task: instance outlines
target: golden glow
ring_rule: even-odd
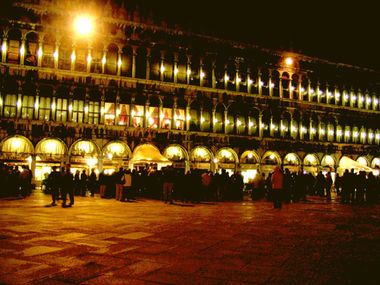
[[[274,83],[270,83],[270,88],[274,88],[275,84]]]
[[[316,133],[316,129],[315,128],[311,128],[311,133],[314,134]]]
[[[254,82],[252,81],[254,80],[248,79],[248,85],[250,85]]]
[[[378,99],[375,99],[374,102],[375,105],[379,104],[378,103]]]
[[[187,69],[187,75],[190,76],[191,74],[191,69]]]
[[[367,160],[363,157],[359,157],[357,160],[358,163],[363,166],[367,166]]]
[[[22,144],[22,140],[18,138],[11,138],[12,142],[11,140],[11,144],[12,148],[17,149],[19,149],[20,148]]]
[[[292,66],[294,62],[293,58],[289,57],[288,56],[285,60],[285,64],[288,66]]]
[[[249,159],[252,159],[253,157],[253,155],[250,151],[247,156],[248,156]]]
[[[205,74],[202,70],[200,73],[200,77],[202,80],[205,76]]]
[[[226,126],[227,125],[231,122],[227,119],[225,121]]]
[[[84,110],[86,114],[87,113],[88,113],[89,108],[87,107],[89,106],[85,106]]]
[[[20,99],[16,101],[18,102],[16,104],[19,109],[21,106],[21,100]]]
[[[216,158],[214,158],[213,161],[214,163],[218,163],[218,159]]]
[[[329,135],[334,135],[334,130],[329,129],[331,130],[328,131]]]
[[[86,153],[84,154],[88,154],[92,152],[93,151],[93,147],[91,143],[88,141],[82,141],[78,142],[75,148],[81,152]]]
[[[177,75],[179,70],[178,69],[176,66],[174,69],[174,74]]]
[[[38,50],[37,54],[39,58],[41,58],[43,54],[43,53],[41,46]]]
[[[236,123],[238,127],[243,124],[242,123],[240,120],[239,120],[238,119]]]
[[[97,163],[97,159],[95,158],[90,158],[86,159],[87,164],[90,168],[94,167]]]
[[[356,138],[358,137],[358,132],[356,131],[353,132],[353,137]]]
[[[76,55],[74,50],[71,55],[71,61],[72,63],[75,62],[76,58]]]
[[[80,16],[79,16],[75,19],[74,24],[75,31],[81,36],[91,35],[94,31],[94,19],[87,15],[82,15]]]
[[[315,165],[316,163],[316,158],[312,155],[307,155],[305,159],[305,161],[311,165]]]
[[[179,128],[180,126],[180,121],[177,120],[175,123],[176,127]]]
[[[374,158],[372,162],[372,166],[373,168],[376,167],[380,167],[380,158]]]
[[[357,97],[356,95],[353,95],[352,98],[353,101],[356,101]]]
[[[203,158],[207,157],[208,155],[206,150],[202,148],[197,148],[194,152],[195,155],[200,157]]]
[[[69,107],[69,112],[71,112],[73,108],[72,104],[70,104]]]
[[[268,157],[272,160],[276,159],[275,158],[275,155],[273,154],[272,154]]]
[[[165,69],[165,66],[163,65],[161,65],[160,70],[161,73],[164,73]]]
[[[205,120],[204,117],[201,117],[200,121],[202,125],[203,122],[204,123]]]
[[[118,64],[117,62],[119,69],[122,65],[122,61],[120,57],[118,60]]]
[[[301,87],[300,90],[300,92],[304,92],[305,91],[304,87]]]
[[[305,127],[301,127],[301,131],[302,133],[306,133],[307,131]]]
[[[325,158],[325,161],[326,165],[333,166],[334,164],[334,159],[329,155],[328,154]]]
[[[91,54],[88,54],[87,59],[87,63],[90,64],[92,60],[92,58]]]
[[[2,52],[5,53],[7,50],[7,43],[4,41],[1,47]]]
[[[350,136],[350,131],[348,130],[345,131],[345,136],[348,136],[346,137]]]
[[[104,55],[101,62],[102,62],[102,65],[105,65],[106,63],[106,58]]]
[[[183,154],[181,149],[180,148],[180,147],[175,146],[171,146],[167,148],[165,152],[165,156],[170,159],[172,159],[174,157],[179,157],[181,159],[183,158]]]
[[[216,118],[214,118],[213,121],[214,124],[218,123],[218,119]]]
[[[337,130],[337,136],[340,136],[338,137],[342,136],[342,130]]]
[[[154,119],[153,118],[149,118],[148,121],[150,125],[154,124]]]
[[[24,55],[25,53],[25,48],[23,44],[20,49],[20,55]]]
[[[227,81],[229,80],[229,76],[227,75],[225,75],[224,80]]]
[[[58,50],[55,50],[53,54],[54,59],[57,60],[58,60]]]
[[[253,127],[254,125],[254,123],[253,122],[249,122],[249,125],[248,123],[249,127]]]
[[[237,83],[240,83],[241,82],[241,78],[239,77],[237,77],[236,80]]]

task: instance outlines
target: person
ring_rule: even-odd
[[[172,194],[174,182],[174,175],[172,167],[171,168],[170,166],[165,169],[163,179],[163,197],[164,203],[168,203],[173,204],[172,198]]]
[[[126,198],[126,201],[129,201],[133,199],[132,190],[132,175],[130,170],[127,170],[124,175],[123,178],[124,183],[123,186],[123,190],[121,194],[121,198],[120,201],[124,201]]]
[[[76,170],[74,177],[74,181],[75,195],[80,195],[81,189],[80,170]]]
[[[281,199],[282,192],[284,180],[284,176],[279,166],[275,166],[277,167],[275,168],[271,178],[274,207],[275,208],[281,209],[282,206]]]
[[[104,171],[102,171],[99,175],[99,181],[98,179],[99,185],[99,194],[101,198],[105,198],[106,183],[106,179]]]
[[[70,170],[70,166],[67,166],[64,174],[62,180],[62,207],[71,207],[73,204],[74,206],[74,190],[73,179],[73,175]],[[66,205],[67,195],[68,194],[69,194],[70,204],[68,205]]]
[[[120,167],[118,172],[115,175],[115,199],[119,201],[123,200],[122,199],[123,187],[124,182],[123,181],[124,171],[122,167]]]
[[[327,201],[331,201],[331,190],[333,182],[331,174],[331,172],[328,172],[326,175],[325,181],[325,185]]]
[[[97,184],[97,177],[95,171],[95,169],[92,169],[90,174],[88,183],[90,192],[91,193],[91,197],[94,197],[95,192]]]
[[[81,183],[81,194],[84,198],[86,196],[87,186],[87,181],[88,177],[86,173],[86,171],[87,170],[83,169],[80,179]]]
[[[59,190],[60,178],[61,174],[57,171],[57,167],[55,166],[52,167],[52,172],[50,173],[48,178],[51,190],[52,200],[51,206],[55,206],[57,205],[56,203],[59,197]]]

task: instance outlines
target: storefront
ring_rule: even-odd
[[[284,170],[287,169],[292,173],[298,173],[301,169],[301,161],[298,155],[294,153],[288,153],[284,158],[283,162],[283,166]]]
[[[142,144],[138,146],[133,150],[132,157],[129,162],[129,168],[138,170],[145,169],[152,170],[152,171],[156,170],[160,170],[162,168],[173,164],[171,161],[160,153],[159,149],[153,145],[149,144]]]
[[[325,173],[330,172],[335,176],[336,167],[336,163],[335,160],[332,155],[326,155],[322,158],[321,163],[321,170],[323,174],[327,174]]]
[[[190,167],[189,166],[189,157],[187,152],[182,146],[178,145],[169,145],[164,151],[163,155],[173,163],[173,167],[178,169],[182,169],[184,173],[188,171]]]
[[[103,162],[102,169],[105,174],[111,174],[116,171],[121,167],[128,167],[131,156],[131,151],[128,145],[124,142],[119,140],[115,140],[108,143],[103,147],[102,154],[102,164]]]
[[[26,137],[18,135],[13,136],[5,138],[1,143],[0,148],[1,151],[0,156],[0,160],[5,163],[9,165],[19,166],[26,165],[33,171],[34,155],[34,149],[33,145]]]
[[[261,172],[266,174],[265,175],[266,177],[271,173],[273,172],[276,166],[281,166],[281,158],[279,154],[277,152],[273,151],[268,151],[264,153],[261,160],[261,164],[260,169],[261,167]]]
[[[214,160],[212,153],[205,147],[197,147],[193,149],[192,150],[190,154],[190,168],[193,169],[198,169],[210,171],[210,170],[213,171],[214,167],[212,166],[213,158]]]
[[[97,145],[93,142],[88,140],[79,140],[74,142],[71,147],[69,153],[70,159],[69,161],[71,166],[71,170],[74,174],[78,169],[81,173],[84,169],[88,175],[93,168],[98,175],[99,171],[99,149]]]
[[[304,159],[303,162],[303,169],[304,173],[310,173],[314,175],[317,175],[318,171],[318,166],[320,165],[318,157],[316,154],[307,154]]]
[[[46,179],[51,170],[53,166],[61,167],[65,165],[66,160],[66,156],[68,152],[67,147],[62,141],[56,138],[45,138],[39,142],[36,146],[36,160],[35,179],[37,182]]]
[[[243,177],[244,183],[252,183],[258,174],[259,170],[259,157],[255,151],[246,151],[241,155],[240,162],[240,166],[241,174]]]
[[[215,170],[220,173],[223,168],[230,176],[236,171],[237,167],[238,158],[236,152],[230,148],[222,148],[221,150],[220,148],[216,154],[215,165]]]

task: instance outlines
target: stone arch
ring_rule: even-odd
[[[245,164],[256,164],[260,163],[260,158],[256,151],[250,150],[248,150],[243,152],[240,158],[240,163]]]
[[[15,136],[10,136],[3,139],[0,145],[1,155],[1,157],[5,159],[9,159],[22,160],[31,155],[34,154],[34,147],[31,141],[27,138],[23,136],[19,135],[13,135]]]
[[[35,149],[35,154],[42,160],[56,160],[63,159],[64,156],[67,155],[68,151],[68,147],[67,146],[61,139],[53,137],[48,137],[50,138],[45,138],[38,142]]]

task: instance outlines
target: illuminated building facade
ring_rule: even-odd
[[[0,105],[1,129],[0,137],[1,160],[10,163],[28,163],[39,181],[52,165],[71,164],[73,169],[92,168],[110,170],[121,165],[129,165],[137,146],[149,144],[178,167],[187,169],[196,168],[215,170],[222,169],[243,171],[246,181],[258,171],[270,172],[276,164],[297,171],[337,170],[342,157],[350,157],[364,166],[375,168],[380,165],[380,114],[377,72],[370,69],[335,63],[294,53],[285,53],[184,31],[165,23],[156,23],[152,18],[109,2],[105,5],[99,5],[94,1],[23,0],[13,2],[13,13],[6,19],[1,19],[1,66]]]

